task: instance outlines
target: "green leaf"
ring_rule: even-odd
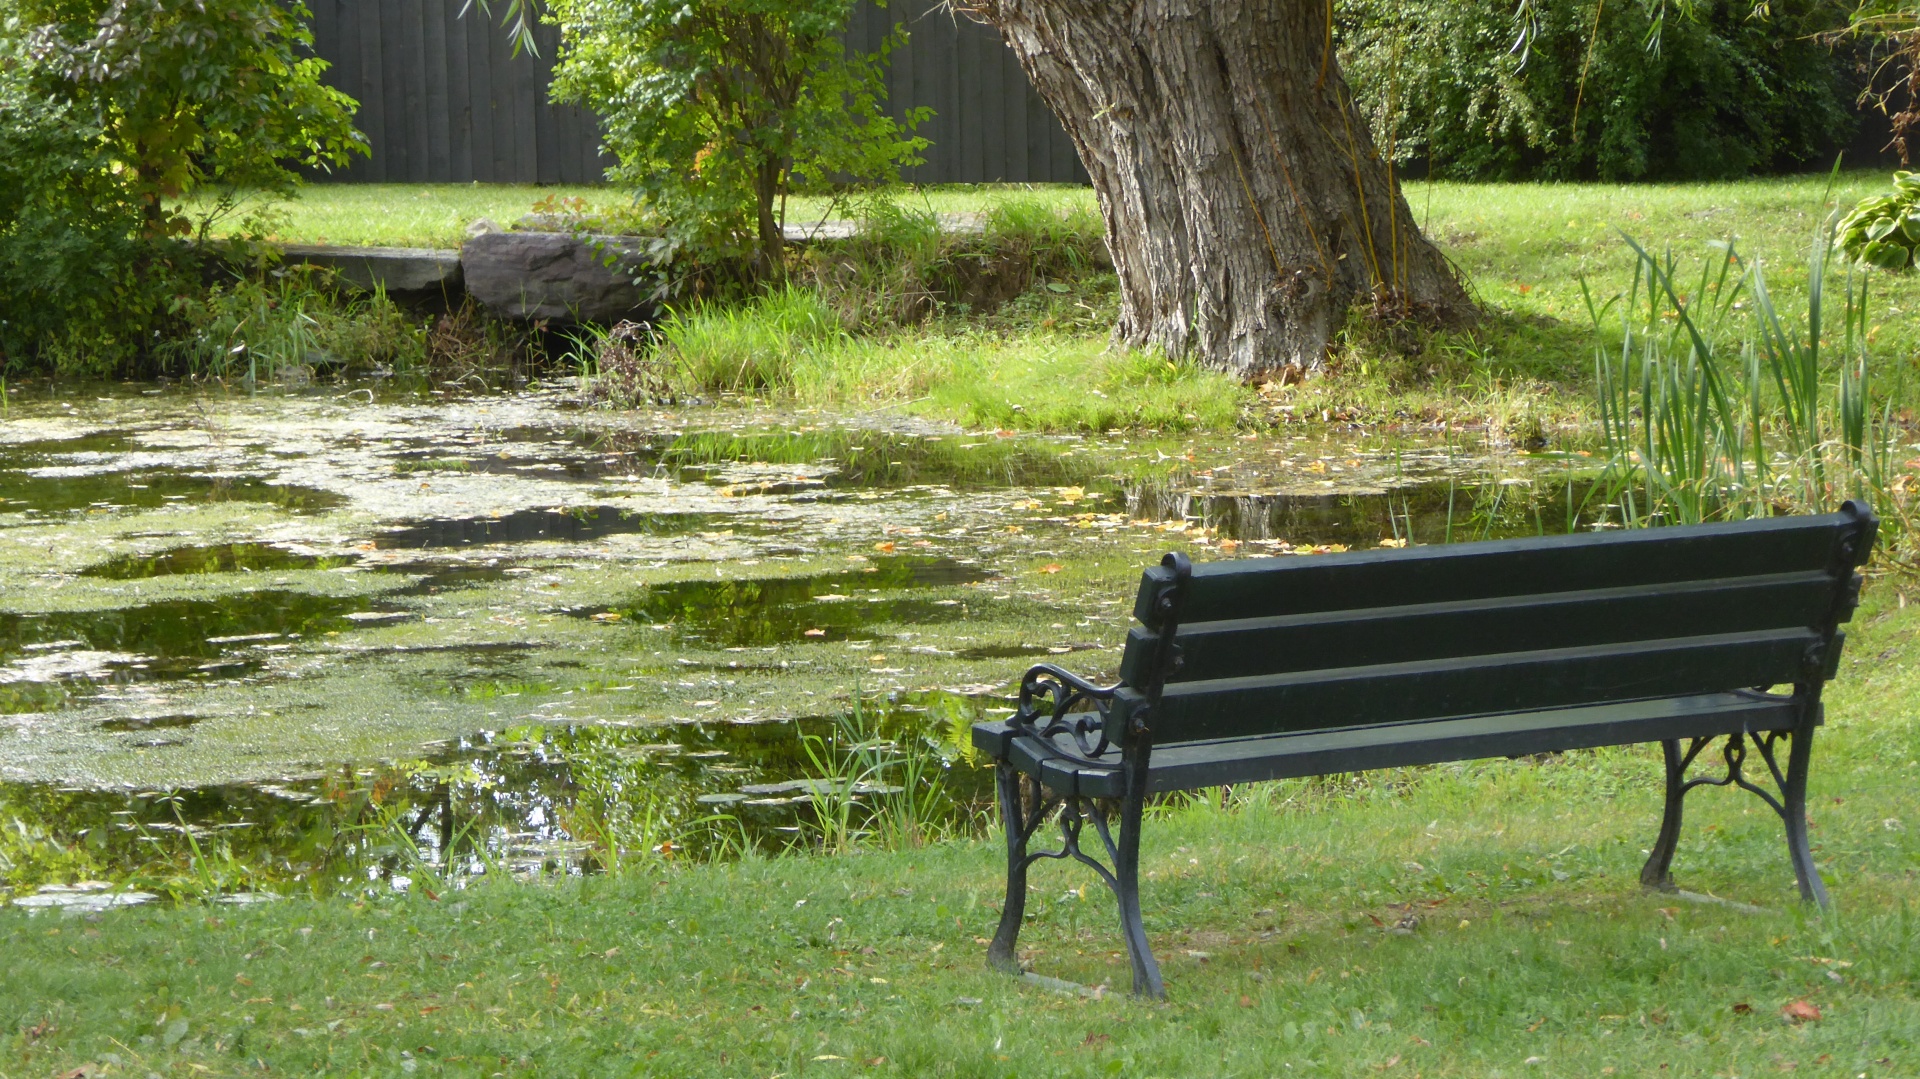
[[[1910,250],[1901,244],[1881,241],[1867,243],[1862,256],[1865,261],[1874,266],[1891,271],[1899,272],[1906,269],[1910,262]]]

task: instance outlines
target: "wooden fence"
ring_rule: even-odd
[[[506,34],[474,10],[460,16],[467,0],[310,0],[317,53],[332,65],[326,81],[360,101],[357,125],[370,139],[373,155],[323,179],[351,182],[461,182],[586,183],[599,181],[608,161],[599,151],[600,126],[589,111],[550,103],[546,96],[558,35],[550,26],[538,30],[539,56],[514,56]],[[995,32],[931,7],[933,0],[893,0],[887,8],[863,1],[856,8],[847,36],[856,47],[872,51],[895,22],[909,26],[909,44],[893,53],[887,77],[891,107],[931,107],[935,114],[918,132],[931,140],[923,165],[907,172],[913,182],[1087,182],[1075,149]]]

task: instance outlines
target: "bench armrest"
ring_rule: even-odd
[[[1109,706],[1119,686],[1101,687],[1050,663],[1031,667],[1022,677],[1018,706],[1007,722],[1011,731],[1033,737],[1058,757],[1108,768],[1114,761],[1100,759],[1110,746],[1106,725]],[[1092,710],[1073,710],[1081,704],[1092,704]],[[1067,746],[1060,744],[1063,737],[1071,740]]]

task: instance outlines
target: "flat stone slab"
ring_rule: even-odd
[[[462,265],[459,251],[432,248],[356,247],[325,245],[287,245],[282,249],[285,261],[321,266],[334,270],[341,278],[368,292],[382,286],[390,293],[457,292],[462,286]]]
[[[851,239],[859,235],[861,223],[854,219],[831,218],[808,221],[789,221],[783,227],[785,240],[790,243],[802,244],[820,241],[839,241]],[[594,218],[562,213],[535,212],[524,215],[514,222],[513,232],[569,232],[585,222],[591,228]],[[940,213],[935,215],[941,232],[953,235],[975,235],[985,232],[986,215],[981,213]]]
[[[467,292],[497,315],[514,319],[610,323],[626,318],[642,318],[651,313],[650,290],[632,283],[649,244],[645,238],[617,236],[578,238],[567,232],[484,232],[469,239],[459,253]]]

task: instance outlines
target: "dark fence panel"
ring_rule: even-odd
[[[352,182],[598,182],[611,159],[599,152],[599,121],[588,111],[546,100],[558,35],[550,26],[538,29],[539,56],[514,56],[505,33],[474,10],[461,17],[468,0],[310,0],[316,53],[332,65],[326,81],[360,101],[357,125],[371,140],[372,156],[319,179]],[[1072,144],[994,31],[930,7],[932,0],[890,0],[888,7],[859,3],[847,33],[852,47],[874,52],[895,23],[909,27],[910,43],[894,52],[887,79],[892,108],[931,107],[936,114],[918,132],[931,140],[922,165],[906,172],[914,182],[1088,182]]]

